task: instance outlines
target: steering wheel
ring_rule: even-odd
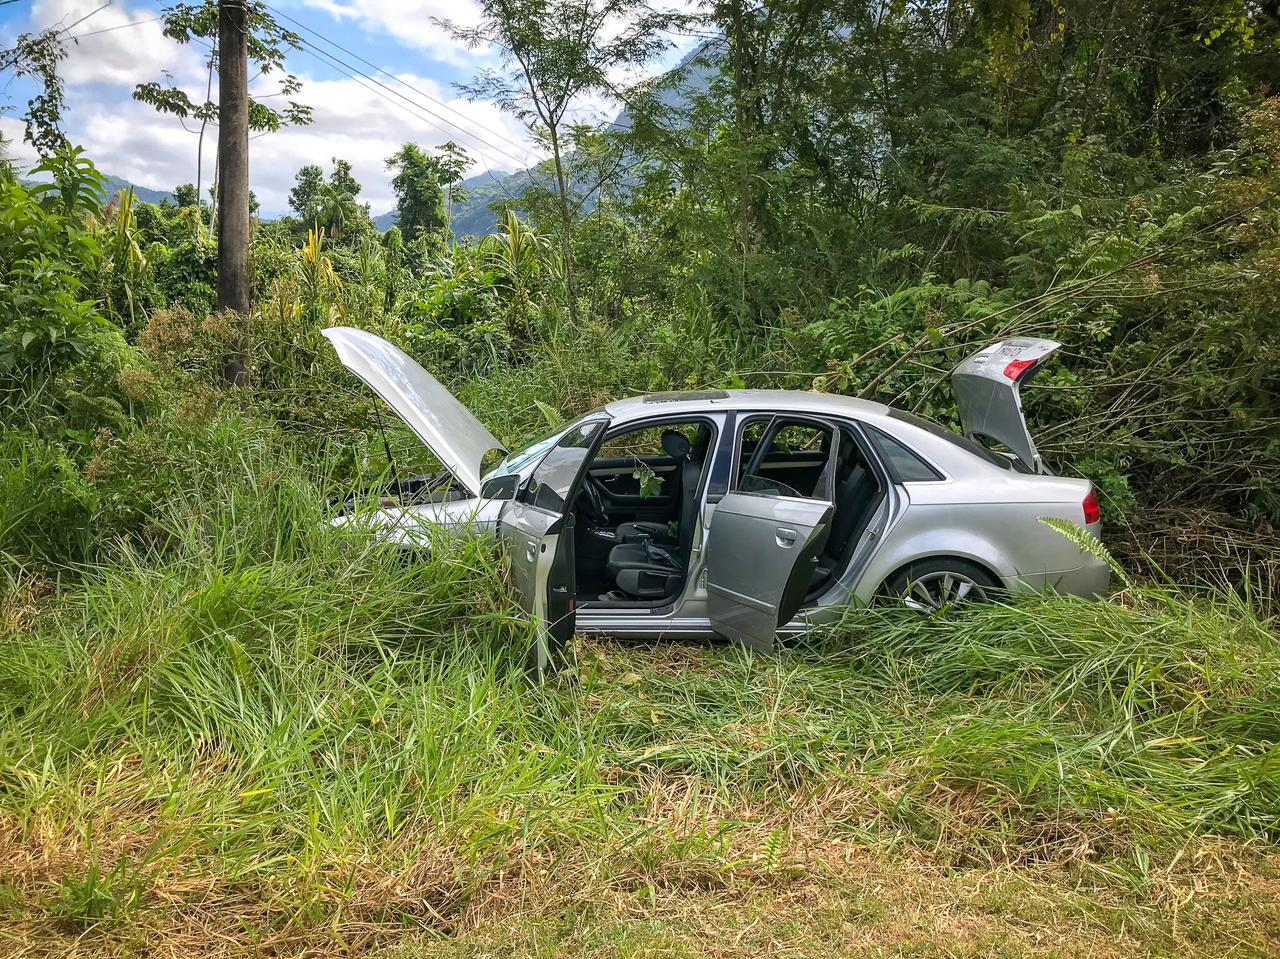
[[[608,514],[601,492],[591,476],[587,475],[584,479],[581,492],[583,497],[586,501],[586,513],[589,520],[598,525],[607,525],[609,521]]]

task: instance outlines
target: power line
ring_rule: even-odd
[[[303,44],[299,48],[314,58],[323,58],[322,62],[326,62],[353,79],[360,77],[437,121],[450,127],[467,137],[477,141],[523,166],[527,166],[529,162],[528,155],[524,157],[517,157],[473,130],[465,128],[436,113],[427,107],[382,83],[375,78],[353,66],[335,55],[311,44]],[[385,99],[389,98],[364,84],[360,85]],[[512,141],[508,140],[519,149],[526,149]]]
[[[302,48],[313,56],[319,54],[355,72],[392,94],[442,122],[490,147],[505,156],[527,167],[528,160],[517,160],[508,152],[482,137],[437,114],[386,85],[336,56],[307,43]],[[474,122],[443,102],[364,58],[269,4],[264,2],[265,6],[277,15],[335,48],[340,50],[439,106],[470,122]],[[634,109],[634,105],[616,87],[608,85],[609,92],[628,109]],[[670,140],[675,141],[671,133],[658,123],[651,121],[656,129]],[[700,37],[694,34],[680,34],[705,41],[724,39],[715,35]],[[494,131],[495,136],[520,149],[525,147]],[[620,130],[625,130],[630,128],[609,124]]]
[[[527,166],[529,162],[528,157],[517,157],[478,134],[440,116],[421,104],[414,101],[324,50],[308,44],[303,45],[301,49],[314,57],[318,56],[325,58],[319,62],[327,63],[354,80],[363,88],[403,109],[407,108],[385,96],[378,91],[360,82],[360,78],[367,80],[409,104],[414,109],[405,111],[418,119],[427,121],[429,125],[436,126],[424,114],[453,128],[467,137],[477,141],[500,153],[512,161],[522,166]],[[123,29],[155,22],[164,19],[164,14],[154,17],[87,32],[69,37],[68,39],[77,40]],[[463,116],[429,95],[398,78],[392,77],[419,94],[458,115]],[[111,4],[112,0],[108,2],[61,30],[60,34],[68,31]],[[309,31],[339,49],[345,49],[335,42],[327,39],[315,31]],[[524,149],[521,145],[499,134],[494,134],[519,149]],[[0,6],[19,1],[17,0],[0,0]],[[388,76],[394,76],[375,66],[376,70]],[[370,62],[353,53],[355,57],[365,63]],[[283,14],[279,14],[295,23],[298,21]]]
[[[527,166],[529,162],[527,158],[519,158],[469,131],[434,114],[425,107],[406,97],[323,50],[304,44],[300,49],[314,58],[338,70],[363,88],[429,125],[440,129],[437,122],[447,124],[466,136],[482,143],[522,166]],[[404,101],[407,107],[373,87],[361,82],[362,78]]]
[[[445,132],[438,124],[443,123],[469,138],[476,140],[521,165],[528,165],[528,160],[514,156],[509,152],[474,133],[437,115],[424,106],[390,88],[342,60],[327,52],[305,44],[301,49],[313,57],[337,70],[356,82],[360,86],[429,125]],[[407,107],[381,92],[378,87],[409,105]],[[362,79],[369,82],[363,84]]]
[[[89,19],[108,7],[111,6],[114,0],[105,0],[107,1],[73,22],[69,25],[58,29],[56,34],[59,36],[63,35]],[[52,27],[46,29],[52,29]]]
[[[67,26],[55,28],[66,15],[58,21],[37,32],[41,39],[47,34],[52,33],[52,40],[56,40],[78,25],[86,21],[111,5],[115,0],[105,0],[107,1]],[[6,58],[13,58],[12,62],[4,63],[4,69],[8,69],[15,65],[21,49],[21,44],[11,49],[0,51]],[[7,5],[19,0],[0,0],[0,6]]]
[[[103,4],[81,17],[68,26],[58,27],[59,23],[66,18],[66,14],[58,21],[38,31],[40,35],[56,29],[56,35],[61,36],[80,24],[86,21],[111,5],[115,0],[107,0]],[[19,0],[0,0],[0,6],[5,6],[21,1]]]
[[[154,17],[108,27],[71,36],[66,39],[77,40],[131,27],[152,23],[164,19],[164,15],[159,15]]]
[[[389,72],[310,27],[271,6],[263,3],[274,13],[351,57],[411,90],[415,93],[469,123],[475,123],[469,117],[418,87]],[[524,145],[507,137],[499,132],[487,130],[484,131],[521,150],[525,149]],[[463,128],[440,117],[443,122],[449,123],[459,129]],[[486,142],[474,133],[469,135]]]
[[[71,24],[60,31],[62,33],[68,32],[97,14],[111,5],[115,0],[106,0],[106,2],[75,21]]]

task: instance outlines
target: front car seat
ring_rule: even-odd
[[[623,523],[616,530],[617,541],[621,544],[639,543],[647,539],[658,545],[675,548],[679,542],[685,504],[692,498],[696,498],[710,432],[705,426],[699,428],[696,440],[692,444],[683,433],[673,429],[664,430],[660,441],[664,452],[679,464],[681,516],[676,533],[672,533],[669,523],[644,521]]]
[[[659,599],[674,593],[683,581],[687,559],[698,524],[700,501],[698,493],[705,460],[705,452],[710,431],[703,428],[699,433],[697,445],[693,445],[681,434],[673,430],[663,434],[664,449],[672,456],[680,444],[673,440],[668,448],[667,433],[680,437],[683,445],[685,459],[681,466],[682,499],[675,542],[671,542],[665,524],[629,523],[619,527],[618,533],[623,542],[613,548],[608,557],[607,572],[623,593],[644,599]],[[660,526],[666,536],[665,540],[647,536],[645,526]]]

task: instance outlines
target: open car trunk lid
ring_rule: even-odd
[[[322,331],[334,346],[342,363],[368,385],[422,440],[461,486],[474,497],[480,494],[482,459],[491,450],[506,451],[483,424],[436,379],[396,346],[373,334],[350,327],[333,327]]]
[[[1062,345],[1052,340],[1028,337],[1007,339],[991,345],[964,360],[950,376],[965,435],[976,441],[993,440],[1010,450],[1026,468],[1038,474],[1046,471],[1027,426],[1020,398],[1020,387],[1034,376],[1049,356]]]

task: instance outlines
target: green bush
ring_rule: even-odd
[[[75,461],[60,447],[29,433],[0,431],[0,554],[21,562],[32,561],[60,564],[80,562],[88,557],[96,539],[95,519],[99,503],[97,492],[83,476]]]

